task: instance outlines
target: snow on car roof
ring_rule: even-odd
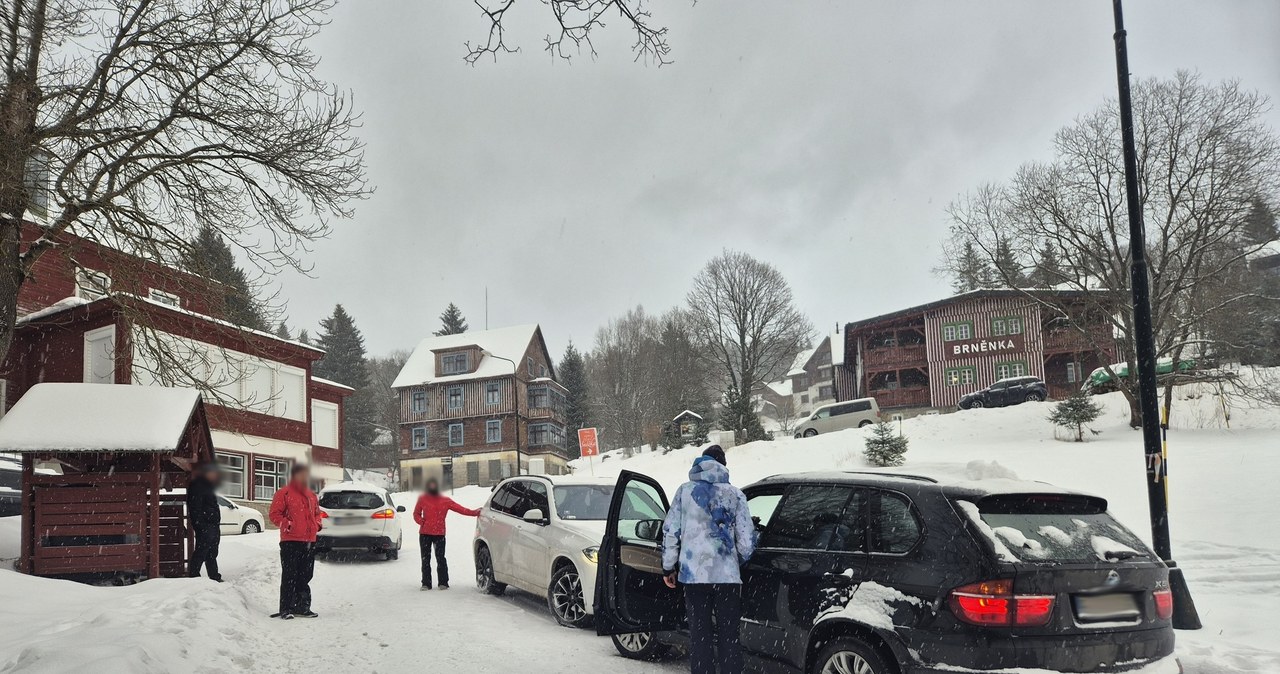
[[[426,384],[451,381],[460,381],[513,374],[513,363],[505,359],[516,362],[515,368],[523,368],[523,356],[539,327],[535,324],[517,326],[481,331],[471,331],[454,335],[434,336],[423,339],[414,350],[392,384],[393,389]],[[482,356],[475,371],[456,375],[436,376],[436,353],[442,349],[461,348],[475,345],[493,355]]]
[[[0,452],[84,451],[158,452],[171,451],[178,446],[201,396],[196,389],[116,384],[40,383],[28,390],[0,421]]]

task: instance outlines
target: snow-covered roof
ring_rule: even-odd
[[[0,421],[0,452],[85,451],[166,452],[177,448],[201,396],[196,389],[117,384],[41,383],[28,390]]]
[[[793,395],[793,385],[791,379],[779,381],[770,382],[765,385],[776,394],[780,396],[789,396]]]
[[[701,420],[704,418],[700,415],[690,410],[686,409],[679,414],[674,417],[673,421],[677,420],[685,416],[691,416]]]
[[[798,354],[793,362],[791,369],[786,374],[787,377],[798,376],[805,374],[805,367],[810,359],[816,353],[816,348],[803,350]]]
[[[335,381],[314,376],[309,377],[313,382],[333,387],[350,391],[356,390],[352,387]]]
[[[32,321],[83,305],[88,304],[89,300],[82,298],[73,296],[61,299],[48,306],[24,315],[18,318],[16,322],[19,325]]]
[[[393,382],[393,389],[426,384],[468,380],[509,375],[513,374],[513,364],[502,358],[513,360],[517,369],[524,367],[524,355],[538,328],[537,324],[531,324],[481,331],[471,331],[459,334],[427,337],[418,344]],[[454,348],[460,348],[475,346],[491,355],[482,355],[474,371],[459,375],[436,376],[436,352]]]
[[[835,365],[842,365],[845,361],[845,341],[843,332],[836,331],[829,336],[831,356],[831,362]]]

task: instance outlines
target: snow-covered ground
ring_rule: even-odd
[[[608,640],[556,625],[541,600],[509,590],[506,597],[494,598],[475,592],[470,546],[471,521],[451,515],[449,545],[453,590],[418,591],[418,552],[411,538],[397,561],[320,561],[313,586],[318,620],[271,621],[279,579],[275,532],[223,538],[222,569],[229,582],[219,585],[206,580],[156,580],[129,587],[96,587],[24,576],[8,569],[17,551],[17,518],[0,520],[0,672],[312,671],[581,672],[672,672],[684,670],[684,662],[642,663],[618,658]],[[1179,633],[1178,654],[1188,673],[1279,672],[1280,539],[1275,536],[1280,510],[1271,481],[1280,475],[1280,409],[1235,409],[1226,429],[1220,402],[1213,396],[1187,387],[1175,403],[1170,453],[1174,553],[1187,575],[1206,629]],[[1017,478],[1041,480],[1106,496],[1120,519],[1147,536],[1143,461],[1138,434],[1127,429],[1123,401],[1107,395],[1107,415],[1093,426],[1100,432],[1083,445],[1055,440],[1045,403],[917,418],[902,423],[912,444],[904,470],[949,479]],[[770,474],[810,470],[867,469],[860,455],[864,431],[848,431],[810,439],[748,444],[729,450],[729,469],[740,485]],[[698,449],[690,448],[665,454],[645,452],[634,457],[580,462],[580,472],[613,475],[623,468],[649,473],[674,490]],[[466,505],[479,505],[489,490],[467,487],[455,496]]]

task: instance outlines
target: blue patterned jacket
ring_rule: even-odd
[[[679,568],[678,581],[686,584],[741,583],[740,566],[748,560],[755,549],[756,533],[744,493],[729,483],[729,474],[726,468],[710,457],[699,457],[690,470],[689,480],[676,491],[663,526],[663,565],[667,572]]]

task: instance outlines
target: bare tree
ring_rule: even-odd
[[[1148,231],[1152,310],[1159,357],[1175,360],[1213,355],[1215,346],[1232,338],[1214,327],[1255,300],[1270,301],[1250,279],[1247,259],[1276,237],[1247,235],[1245,221],[1259,195],[1273,195],[1280,184],[1280,141],[1263,121],[1270,101],[1231,82],[1208,86],[1193,74],[1181,73],[1171,80],[1140,80],[1133,89],[1143,207]],[[1037,268],[1036,252],[1048,247],[1061,253],[1054,267],[1039,266],[1037,282],[1075,291],[1069,305],[1062,294],[1027,291],[1026,296],[1046,308],[1048,314],[1066,320],[1097,348],[1114,338],[1132,373],[1134,360],[1132,309],[1128,299],[1130,254],[1117,104],[1110,102],[1057,133],[1052,162],[1025,164],[1008,183],[982,186],[951,205],[952,229],[943,265],[958,274],[968,249],[979,251],[999,286],[1022,289],[1027,271]],[[1106,368],[1130,402],[1132,423],[1140,423],[1135,381],[1120,379],[1107,363]],[[1081,293],[1086,297],[1088,320],[1070,314]],[[1102,321],[1110,330],[1090,329]]]
[[[361,145],[353,134],[358,121],[344,96],[314,74],[318,59],[307,46],[324,22],[333,0],[195,2],[191,0],[121,0],[107,4],[81,0],[0,0],[0,358],[8,351],[15,323],[18,293],[38,261],[67,232],[172,265],[188,257],[200,226],[210,227],[259,269],[306,268],[300,255],[310,242],[325,234],[329,217],[348,215],[348,202],[365,194]],[[22,221],[29,216],[39,221],[36,231],[24,238]]]
[[[748,436],[760,433],[751,430],[760,427],[750,398],[764,383],[778,378],[797,353],[809,343],[814,330],[808,319],[796,308],[789,284],[776,268],[745,253],[726,251],[709,262],[695,278],[686,300],[692,327],[704,352],[720,369],[726,383],[725,390],[737,417],[732,421],[734,430],[748,429]]]
[[[655,368],[660,330],[658,322],[641,307],[637,307],[598,330],[593,350],[586,361],[592,418],[604,428],[606,441],[612,447],[638,448],[652,437],[655,443],[661,432],[661,415],[659,411],[659,382]]]
[[[559,31],[545,37],[545,50],[554,57],[566,59],[585,53],[594,58],[597,54],[591,33],[613,18],[618,18],[634,36],[633,51],[637,60],[651,61],[662,65],[670,62],[670,49],[667,39],[667,28],[654,24],[647,0],[541,0],[550,8]],[[506,19],[516,0],[472,0],[490,24],[484,42],[466,42],[466,61],[473,64],[486,55],[496,58],[499,53],[512,53],[520,50],[506,42]]]

